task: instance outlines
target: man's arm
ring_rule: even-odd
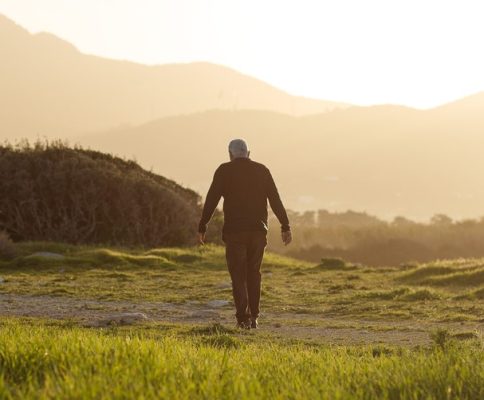
[[[276,186],[272,176],[268,169],[268,184],[267,193],[270,206],[274,213],[278,219],[281,225],[281,231],[286,232],[290,231],[290,227],[288,217],[285,209],[281,200]]]
[[[208,222],[209,222],[219,202],[222,195],[222,190],[223,186],[221,168],[219,167],[215,172],[211,185],[207,194],[201,218],[199,224],[198,232],[203,235],[199,235],[199,239],[203,244],[204,234],[206,231]]]

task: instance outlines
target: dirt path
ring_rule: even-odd
[[[233,308],[225,304],[189,302],[181,304],[154,302],[135,303],[127,301],[113,301],[87,300],[65,297],[0,294],[0,316],[9,316],[46,317],[56,319],[72,319],[86,326],[100,327],[115,324],[131,324],[143,321],[152,321],[194,324],[208,324],[217,322],[230,326],[234,325]],[[476,330],[484,334],[484,323],[440,323],[425,321],[378,321],[360,320],[291,313],[274,315],[267,313],[261,317],[261,333],[268,333],[276,336],[319,341],[342,344],[359,343],[381,343],[407,345],[425,344],[429,342],[429,332],[439,328],[444,328],[457,332]]]

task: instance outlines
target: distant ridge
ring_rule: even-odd
[[[150,66],[124,61],[118,61],[82,54],[71,44],[48,33],[31,34],[7,18],[0,15],[0,105],[0,137],[11,138],[21,136],[71,136],[76,133],[106,129],[126,124],[138,124],[165,116],[185,114],[213,109],[253,109],[274,111],[291,115],[302,115],[325,112],[349,105],[335,102],[309,99],[290,95],[263,82],[226,67],[207,63],[174,64]]]
[[[419,220],[426,219],[437,213],[444,213],[456,218],[484,216],[484,192],[481,188],[484,159],[481,154],[484,147],[484,92],[432,110],[420,110],[399,106],[353,107],[328,113],[298,117],[266,111],[236,111],[218,110],[160,119],[139,126],[86,136],[80,139],[82,144],[128,156],[135,156],[141,164],[159,171],[205,195],[215,168],[227,158],[227,142],[234,137],[240,136],[248,139],[253,159],[268,164],[280,186],[282,196],[289,207],[295,209],[326,209],[334,211],[345,211],[349,209],[368,212],[386,219],[400,215]],[[475,107],[481,101],[482,107]]]

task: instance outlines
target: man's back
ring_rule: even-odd
[[[261,275],[260,270],[267,241],[266,233],[267,229],[267,199],[280,222],[282,231],[281,238],[286,245],[290,243],[292,238],[287,215],[270,172],[264,165],[250,160],[247,143],[241,139],[235,139],[230,142],[229,147],[230,162],[220,165],[216,171],[211,185],[207,195],[199,226],[198,237],[200,244],[204,245],[206,227],[221,197],[224,197],[224,217],[223,240],[225,244],[227,265],[231,276],[237,323],[240,328],[258,328],[258,322],[261,287]]]
[[[216,170],[212,184],[207,195],[204,209],[200,223],[199,231],[204,232],[207,224],[213,213],[221,197],[224,197],[224,232],[261,231],[267,231],[267,200],[269,200],[271,207],[281,223],[283,231],[289,230],[289,224],[286,212],[280,199],[276,186],[269,170],[262,164],[253,161],[248,158],[236,158],[231,161],[223,164]]]

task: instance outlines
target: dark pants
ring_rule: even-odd
[[[234,302],[236,307],[236,317],[239,322],[245,321],[251,318],[254,319],[259,316],[259,310],[261,283],[261,275],[260,270],[265,248],[267,244],[266,232],[262,231],[252,231],[250,232],[224,233],[223,238],[226,248],[226,257],[228,269],[231,277]]]

